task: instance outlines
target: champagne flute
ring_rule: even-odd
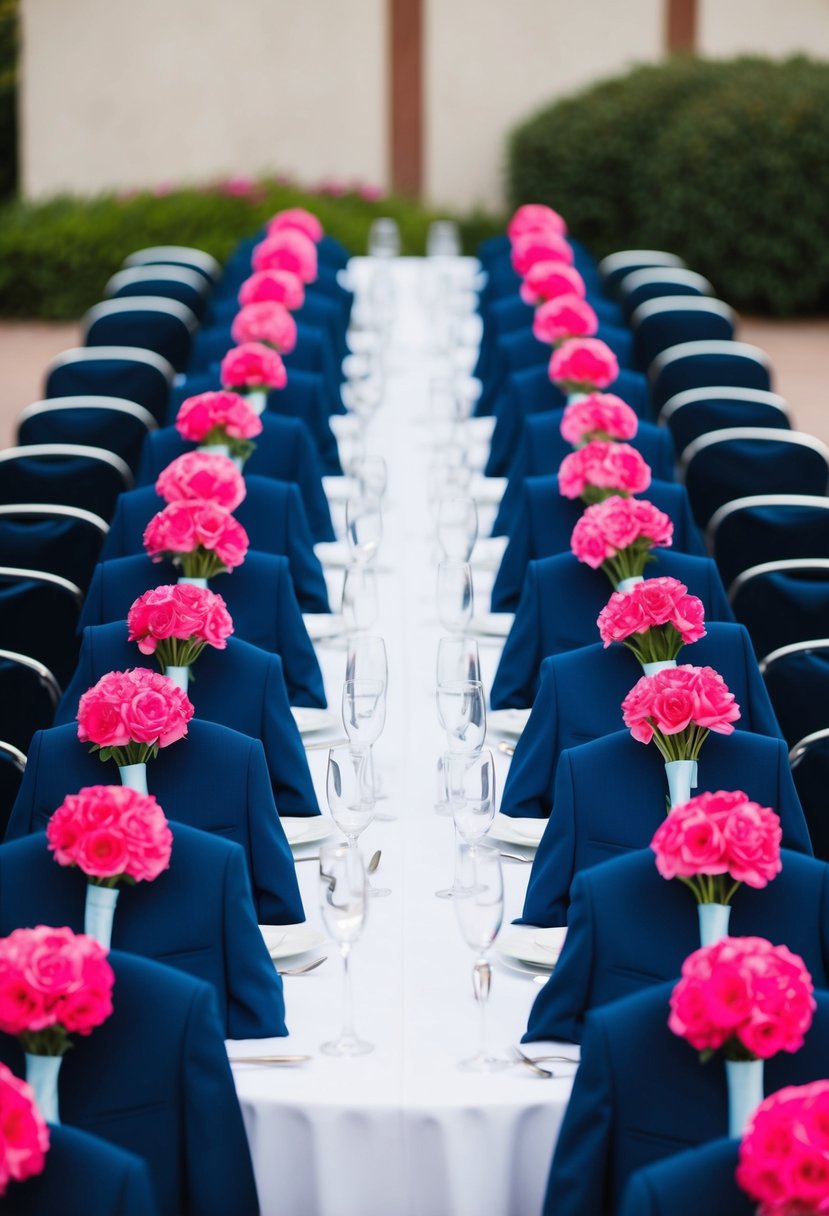
[[[379,611],[377,584],[375,572],[363,566],[355,565],[347,569],[343,584],[341,611],[349,634],[355,633],[370,629],[376,621]]]
[[[321,846],[319,865],[320,883],[319,887],[322,918],[327,932],[338,944],[343,961],[343,1007],[342,1028],[339,1038],[322,1043],[321,1050],[324,1054],[343,1057],[365,1055],[373,1050],[373,1045],[358,1038],[354,1027],[353,1000],[349,962],[352,946],[359,937],[363,928],[368,906],[365,871],[361,855],[357,850],[340,844],[334,845],[328,843]]]
[[[374,800],[372,776],[368,763],[368,751],[347,745],[329,748],[326,778],[326,794],[330,812],[333,820],[346,837],[349,845],[356,851],[359,836],[367,828],[374,818]]]
[[[357,635],[348,638],[345,680],[369,680],[381,682],[386,690],[388,686],[388,662],[385,642],[382,637],[369,635]]]
[[[437,532],[439,544],[445,558],[468,562],[474,548],[478,533],[478,516],[476,502],[470,497],[458,494],[442,496],[439,506]]]
[[[510,1061],[492,1056],[488,1050],[486,1008],[493,973],[486,956],[502,925],[504,908],[503,879],[499,853],[490,846],[477,844],[473,847],[464,842],[459,845],[457,872],[460,886],[453,900],[460,929],[465,942],[475,953],[476,959],[473,969],[473,989],[479,1010],[479,1049],[474,1055],[461,1061],[458,1066],[461,1070],[487,1073],[501,1070],[510,1066]]]
[[[441,624],[449,633],[463,633],[472,620],[474,603],[473,588],[471,568],[467,562],[455,560],[446,560],[439,563],[437,578],[437,612]]]
[[[382,536],[382,518],[379,499],[371,497],[349,498],[346,504],[346,535],[353,561],[360,566],[366,565],[372,561],[378,551]]]
[[[438,645],[437,662],[437,685],[450,683],[481,680],[480,664],[478,643],[476,639],[468,636],[441,637]]]
[[[447,771],[447,782],[448,798],[457,831],[466,845],[473,847],[486,836],[494,820],[496,800],[496,784],[494,758],[491,751],[486,750],[470,755],[450,753]]]
[[[346,680],[343,685],[342,700],[342,717],[344,729],[353,748],[368,749],[377,741],[384,727],[386,710],[385,686],[381,681],[369,680]]]
[[[449,753],[476,754],[482,749],[486,733],[486,705],[482,682],[478,681],[457,681],[439,685],[437,689],[437,707],[439,721],[446,733]]]

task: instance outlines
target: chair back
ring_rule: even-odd
[[[127,269],[147,266],[160,265],[189,268],[198,272],[214,286],[222,275],[222,265],[207,252],[193,247],[174,245],[165,245],[144,248],[134,251],[124,261],[123,266]]]
[[[155,351],[133,346],[116,345],[73,348],[64,352],[51,362],[46,372],[45,398],[64,398],[77,395],[103,395],[127,400],[144,406],[160,424],[165,419],[170,389],[176,371],[169,361]]]
[[[706,543],[716,561],[725,585],[729,588],[739,573],[765,561],[798,558],[829,558],[829,498],[804,494],[761,494],[736,499],[726,503],[711,516],[706,532]]]
[[[657,413],[669,399],[684,390],[721,385],[758,389],[768,391],[772,388],[769,359],[760,348],[741,342],[723,340],[685,341],[664,350],[654,358],[648,369],[654,408]]]
[[[829,728],[824,728],[813,732],[798,741],[789,752],[793,779],[803,808],[813,845],[815,857],[829,862],[829,815],[827,811],[827,790],[829,786]]]
[[[823,636],[829,611],[829,559],[813,558],[809,559],[786,559],[761,563],[741,572],[729,588],[729,598],[736,618],[748,628],[758,658],[763,658],[779,648],[789,644]]]
[[[703,276],[689,269],[662,267],[652,267],[632,271],[619,281],[617,289],[624,315],[628,323],[636,308],[645,301],[666,296],[714,296],[714,286]]]
[[[80,588],[68,580],[48,572],[0,566],[0,639],[7,650],[36,659],[48,668],[62,687],[68,683],[77,662],[80,643],[77,630],[83,597]]]
[[[112,397],[78,395],[64,398],[54,398],[36,402],[26,407],[18,417],[17,442],[22,445],[42,443],[78,443],[101,447],[122,457],[134,472],[137,468],[144,442],[148,433],[159,425],[150,411],[138,403]]]
[[[190,354],[192,336],[198,325],[198,319],[187,306],[175,300],[159,296],[133,296],[124,298],[107,300],[89,309],[82,319],[85,343],[88,347],[107,346],[134,346],[155,351],[162,356],[179,372],[183,372]]]
[[[26,764],[26,755],[18,748],[5,740],[0,740],[0,838],[5,833],[19,790]]]
[[[687,264],[677,255],[666,251],[647,249],[628,249],[612,253],[604,257],[598,264],[598,269],[609,294],[616,294],[620,283],[632,272],[637,270],[658,268],[685,269]]]
[[[189,308],[199,320],[203,319],[211,287],[210,283],[201,272],[183,266],[163,265],[145,265],[119,271],[109,279],[104,288],[104,298],[122,298],[148,295],[176,300]]]
[[[702,340],[731,340],[734,334],[735,313],[724,301],[701,296],[677,295],[648,300],[639,305],[631,316],[630,324],[634,332],[634,345],[636,364],[642,369],[647,369],[655,357],[669,347],[684,342]]]
[[[715,430],[738,426],[759,426],[778,429],[791,429],[791,417],[788,403],[778,394],[762,390],[719,385],[682,391],[671,398],[660,408],[658,421],[670,428],[677,452],[681,453],[697,437]]]
[[[44,570],[68,579],[83,590],[87,588],[108,529],[107,523],[94,513],[78,508],[56,504],[15,504],[0,504],[0,563],[14,567]]]
[[[791,749],[806,736],[829,725],[829,638],[816,638],[779,647],[760,660],[760,669],[773,705],[784,737]]]
[[[42,662],[27,655],[0,648],[0,738],[26,756],[34,732],[51,726],[61,694],[60,686],[52,673]]]
[[[56,504],[75,507],[94,514],[107,521],[111,518],[119,494],[133,485],[133,474],[122,458],[102,448],[78,444],[48,443],[22,446],[0,450],[0,502],[8,504]]]

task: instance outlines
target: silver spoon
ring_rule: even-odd
[[[499,855],[503,858],[514,861],[528,864],[532,864],[534,858],[501,851]]]
[[[512,1048],[517,1063],[520,1063],[527,1067],[533,1074],[545,1079],[549,1079],[554,1076],[553,1072],[548,1069],[540,1067],[534,1060],[527,1056],[517,1047]]]
[[[263,1056],[239,1057],[229,1057],[229,1064],[278,1065],[295,1065],[307,1062],[314,1057],[307,1055],[261,1055]]]
[[[311,972],[321,965],[327,960],[327,956],[323,956],[311,962],[296,968],[282,969],[278,969],[278,973],[282,976],[296,976],[306,974]]]
[[[369,875],[375,873],[379,866],[382,854],[382,851],[378,849],[372,856],[367,865],[366,872]]]

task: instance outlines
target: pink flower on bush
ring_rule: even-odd
[[[27,1082],[15,1076],[7,1066],[0,1062],[0,1197],[6,1193],[9,1181],[23,1181],[42,1172],[45,1165],[45,1155],[49,1149],[50,1139],[48,1126],[37,1107],[33,1090]]]
[[[33,1054],[63,1055],[70,1046],[69,1033],[88,1035],[111,1015],[114,977],[103,946],[89,936],[74,933],[68,928],[40,927],[16,930],[0,941],[0,1030],[18,1037],[25,1050]]]
[[[155,655],[163,672],[167,666],[191,666],[206,645],[225,650],[228,636],[233,633],[233,623],[222,597],[208,589],[186,584],[171,584],[148,590],[132,604],[127,619],[130,641],[137,641],[139,649],[145,655]]]
[[[318,275],[317,249],[313,241],[301,232],[291,229],[285,229],[268,236],[255,247],[252,256],[252,267],[253,271],[278,270],[287,270],[297,275],[306,285],[315,281]]]
[[[282,304],[292,312],[301,309],[304,303],[305,290],[301,278],[292,271],[275,269],[256,272],[243,282],[237,297],[240,307],[245,307],[251,304],[270,301]]]
[[[740,1146],[736,1178],[739,1185],[752,1199],[759,1201],[758,1216],[802,1216],[829,1211],[829,1080],[818,1080],[805,1085],[784,1087],[763,1100],[750,1117]]]
[[[685,1039],[707,1059],[722,1046],[727,1059],[770,1058],[780,1051],[797,1052],[802,1046],[816,1007],[812,979],[801,958],[782,945],[776,946],[764,939],[753,937],[727,937],[712,945],[699,949],[686,958],[670,1001],[671,1011],[668,1024],[673,1033]]]
[[[172,502],[149,521],[143,536],[144,547],[152,560],[159,561],[167,557],[180,566],[187,577],[201,577],[208,578],[242,564],[249,546],[247,533],[230,512],[214,503],[202,500]]]
[[[193,705],[182,690],[169,678],[145,667],[106,674],[80,697],[77,715],[79,741],[90,743],[92,752],[98,751],[102,762],[112,758],[120,766],[145,762],[156,755],[159,749],[168,746],[184,737],[194,712]]]
[[[594,338],[574,338],[566,341],[554,351],[551,357],[548,370],[550,380],[567,393],[586,392],[606,388],[617,379],[619,372],[618,360],[612,350],[601,340]]]
[[[511,263],[515,272],[523,278],[536,263],[556,262],[570,266],[573,261],[573,251],[566,239],[552,231],[532,232],[517,236],[512,240]]]
[[[290,354],[295,349],[297,338],[297,326],[290,312],[285,305],[274,301],[262,301],[244,306],[236,316],[232,324],[231,333],[232,339],[238,345],[250,342],[260,342],[271,346],[282,355]]]
[[[558,473],[559,492],[565,497],[572,499],[580,497],[587,503],[595,503],[614,495],[629,495],[641,493],[649,487],[651,480],[651,469],[639,452],[628,444],[601,440],[594,440],[566,456],[561,463]]]
[[[160,474],[155,483],[155,492],[168,503],[197,499],[213,502],[230,512],[239,506],[246,496],[245,480],[230,457],[223,454],[214,454],[204,451],[186,452],[173,460]]]
[[[511,241],[528,233],[545,232],[551,232],[562,237],[567,235],[567,226],[563,217],[551,207],[543,204],[525,204],[518,207],[511,218],[507,227],[507,234]]]
[[[226,353],[220,365],[220,376],[223,387],[246,390],[283,389],[287,383],[287,374],[280,355],[270,347],[260,342],[248,342],[233,348]]]
[[[649,551],[656,546],[668,547],[672,544],[673,526],[669,517],[645,500],[615,496],[588,507],[574,528],[571,538],[571,550],[578,560],[595,569],[602,568],[615,586],[624,579],[641,575],[648,561],[652,559]]]
[[[56,862],[63,866],[76,866],[99,885],[113,887],[121,880],[152,881],[169,866],[173,837],[164,813],[153,796],[120,785],[98,785],[83,788],[76,794],[68,795],[51,817],[47,826],[47,840]]]
[[[560,430],[565,441],[576,447],[596,439],[615,440],[629,440],[636,436],[638,428],[638,419],[633,409],[616,395],[607,393],[593,393],[566,406],[563,413]]]
[[[520,298],[529,306],[536,306],[560,296],[573,294],[582,298],[586,298],[586,286],[581,275],[574,267],[558,260],[536,261],[527,272],[519,289]]]
[[[317,245],[324,235],[324,228],[316,215],[301,207],[283,209],[275,214],[268,224],[267,229],[268,236],[286,230],[295,230],[300,232]]]
[[[579,295],[573,293],[559,296],[540,304],[535,314],[532,331],[537,340],[543,343],[556,346],[570,337],[585,337],[595,335],[598,330],[598,318],[592,306]]]
[[[682,646],[694,643],[705,635],[704,607],[700,598],[688,594],[686,586],[676,579],[670,577],[646,578],[624,592],[614,592],[598,617],[597,624],[605,649],[615,642],[621,642],[629,648],[641,664],[675,659]]]
[[[653,741],[667,762],[683,759],[696,760],[710,730],[726,735],[733,733],[734,722],[740,719],[739,706],[721,676],[713,668],[682,665],[641,677],[624,699],[622,706],[623,720],[634,739],[645,744]]]

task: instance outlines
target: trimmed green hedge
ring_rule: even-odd
[[[17,70],[19,35],[18,0],[0,0],[0,199],[14,195],[17,184],[17,94],[18,74]]]
[[[739,308],[781,315],[811,312],[829,307],[829,155],[829,65],[799,57],[784,61],[743,58],[731,61],[673,60],[663,66],[639,68],[545,109],[513,132],[509,143],[509,187],[513,203],[532,200],[550,203],[565,215],[573,233],[600,256],[625,247],[660,247],[680,254],[692,268],[711,278],[721,296]]]
[[[304,206],[317,213],[327,232],[356,253],[365,251],[369,226],[378,215],[390,215],[398,220],[404,253],[423,253],[429,222],[438,216],[409,201],[389,196],[373,202],[353,192],[335,196],[305,193],[291,186],[268,181],[253,183],[242,193],[227,185],[174,191],[160,196],[150,193],[85,200],[64,197],[39,205],[13,203],[0,208],[0,317],[75,319],[101,298],[104,284],[134,249],[159,244],[183,244],[205,249],[223,262],[241,238],[251,235],[281,207]],[[479,241],[503,228],[504,219],[475,215],[459,220],[465,249],[472,253]]]

